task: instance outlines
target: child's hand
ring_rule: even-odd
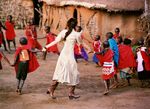
[[[43,47],[42,51],[45,52],[46,52],[46,47]]]

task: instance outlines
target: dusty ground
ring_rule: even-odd
[[[50,84],[52,76],[54,71],[58,56],[54,54],[49,54],[46,61],[43,61],[39,52],[38,55],[38,59],[40,64],[40,68],[33,73],[28,75],[25,85],[23,89],[23,95],[18,95],[15,93],[16,87],[16,82],[14,69],[7,64],[3,59],[2,61],[3,65],[3,69],[0,73],[0,109],[150,109],[150,89],[148,88],[140,88],[139,85],[138,81],[135,79],[132,80],[132,86],[128,86],[123,88],[113,89],[112,89],[110,94],[108,96],[104,96],[103,94],[104,86],[103,87],[103,82],[99,76],[100,74],[100,69],[99,67],[95,67],[95,64],[91,62],[91,55],[90,57],[90,61],[88,65],[84,65],[86,64],[81,60],[79,61],[78,65],[80,73],[80,83],[77,87],[76,92],[81,96],[79,99],[70,101],[67,96],[68,90],[67,91],[67,86],[60,84],[56,91],[56,93],[57,99],[55,100],[50,99],[48,95],[45,93]],[[4,53],[7,55],[11,62],[13,62],[13,54]],[[23,31],[17,31],[17,35],[18,37],[23,35]],[[40,40],[43,44],[44,44],[44,40]]]

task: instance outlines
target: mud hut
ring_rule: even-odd
[[[141,35],[138,30],[137,28],[138,24],[137,25],[137,20],[142,13],[143,13],[144,7],[144,0],[42,0],[44,1],[43,8],[43,25],[47,24],[51,26],[53,32],[57,33],[65,27],[66,20],[67,21],[70,17],[74,17],[78,19],[79,26],[80,24],[84,30],[84,35],[89,38],[93,38],[94,35],[99,34],[103,36],[104,37],[106,32],[111,31],[113,32],[115,27],[119,27],[121,29],[121,33],[124,37],[125,36],[129,35],[133,37],[136,37]]]
[[[39,13],[34,9],[37,8],[38,10],[42,4],[41,0],[0,0],[0,16],[2,21],[5,21],[6,20],[6,16],[8,15],[12,15],[13,17],[14,23],[15,21],[16,26],[20,26],[23,27],[28,19],[33,18],[35,19],[35,22],[38,26],[39,21],[40,17],[39,19]],[[40,6],[38,6],[39,4]]]

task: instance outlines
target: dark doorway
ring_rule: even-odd
[[[76,18],[76,20],[78,16],[77,9],[74,9],[73,18]]]
[[[39,25],[40,18],[40,14],[35,10],[37,9],[38,10],[42,10],[42,8],[43,2],[40,2],[40,0],[33,0],[34,10],[34,21],[35,25]]]

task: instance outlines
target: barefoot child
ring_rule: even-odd
[[[131,77],[130,72],[132,69],[132,68],[136,67],[136,62],[133,51],[132,52],[131,41],[132,40],[125,38],[123,42],[123,44],[119,44],[118,46],[119,50],[119,62],[118,67],[120,70],[120,76],[123,81],[123,86],[124,84],[124,83],[125,78],[128,82],[129,87],[131,85],[130,81]]]
[[[21,94],[24,83],[26,79],[27,75],[29,72],[33,72],[35,70],[39,67],[39,65],[35,56],[29,49],[29,47],[27,45],[27,39],[25,37],[21,37],[19,41],[20,43],[20,47],[18,47],[15,53],[15,60],[13,65],[11,66],[15,66],[16,73],[17,83],[17,90],[15,90],[19,93],[17,94]]]
[[[32,26],[32,22],[30,21],[29,23],[28,21],[25,29],[25,34],[27,38],[28,42],[28,47],[29,45],[30,49],[35,50],[35,48],[39,49],[40,51],[42,48],[42,47],[38,41],[37,40],[36,28],[35,30],[34,26]]]
[[[94,39],[93,45],[94,53],[93,58],[93,62],[94,62],[98,65],[99,65],[99,61],[97,57],[96,52],[100,52],[101,50],[101,46],[100,35],[96,35]]]
[[[146,83],[150,81],[147,80],[150,80],[150,57],[148,53],[147,54],[147,49],[148,48],[144,47],[144,41],[140,40],[138,43],[139,47],[137,51],[137,67],[138,77],[141,82],[141,87],[143,87],[141,88],[146,87]]]
[[[50,27],[49,26],[45,26],[45,29],[44,29],[46,33],[46,35],[47,36],[43,37],[47,39],[46,45],[54,41],[56,37],[51,31],[50,33]],[[59,55],[60,53],[58,49],[57,44],[54,45],[48,48],[46,52],[44,52],[44,58],[42,59],[46,60],[46,58],[47,52],[51,52],[55,53]]]
[[[104,95],[107,95],[109,93],[110,85],[110,80],[114,75],[114,64],[113,59],[114,53],[113,52],[109,47],[109,43],[110,42],[106,41],[103,43],[103,48],[104,48],[100,53],[96,53],[100,55],[97,55],[97,56],[102,66],[102,78],[104,81],[105,86],[105,90]]]
[[[85,49],[85,46],[89,52],[90,51],[91,51],[88,46],[84,43],[82,42],[82,44],[79,46],[76,42],[74,49],[74,51],[76,62],[78,58],[83,58],[85,61],[87,65],[88,62],[88,58],[89,58],[87,53]],[[76,29],[77,32],[81,32],[82,30],[81,26],[77,26]],[[81,38],[83,42],[83,39],[87,40],[82,34],[81,37]]]

